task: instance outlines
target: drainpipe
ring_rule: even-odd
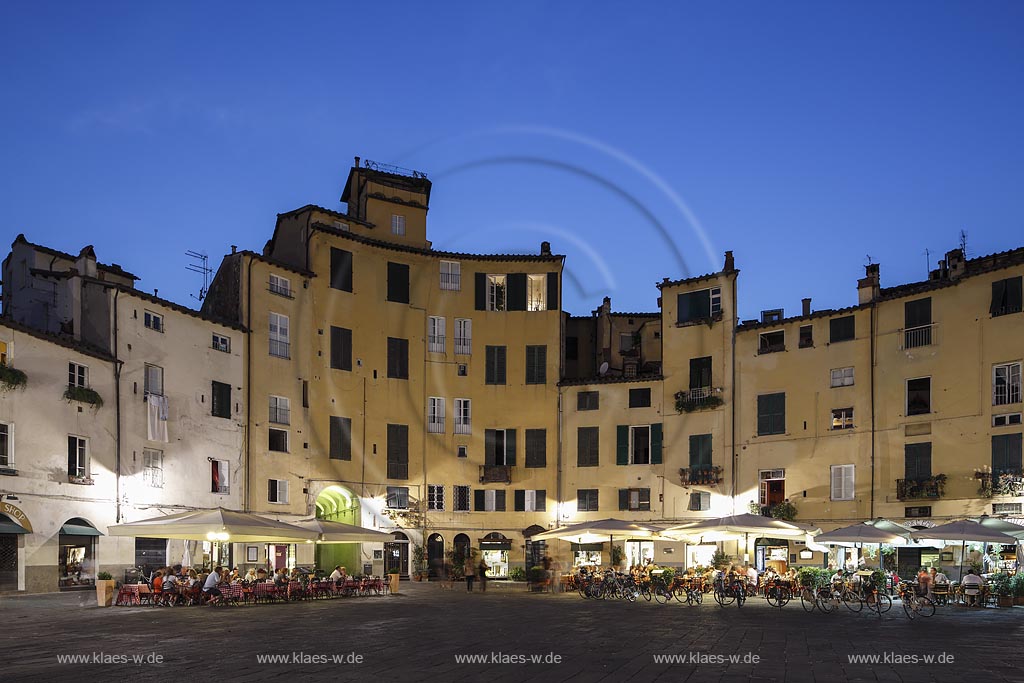
[[[731,443],[732,457],[731,490],[732,503],[732,512],[736,515],[736,501],[737,473],[739,457],[736,441],[736,341],[737,301],[738,279],[734,275],[732,290],[732,308],[734,319],[730,332],[731,336]]]
[[[251,459],[252,403],[251,399],[252,391],[252,353],[251,349],[252,337],[252,298],[251,294],[252,270],[253,257],[248,255],[246,279],[246,376],[245,380],[246,392],[246,417],[244,437],[244,462],[245,474],[243,490],[243,511],[248,512],[250,508],[250,484],[251,470],[250,463]]]
[[[870,310],[870,395],[871,443],[871,474],[869,519],[875,519],[875,480],[876,458],[876,438],[875,374],[876,320],[876,303],[873,297]]]
[[[118,315],[118,298],[120,290],[115,287],[114,306],[114,323],[113,330],[115,397],[115,492],[116,496],[115,511],[116,524],[122,522],[121,497],[121,418],[120,383],[122,364],[119,358],[118,335],[119,320]]]

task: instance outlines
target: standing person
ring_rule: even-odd
[[[486,573],[489,567],[486,563],[481,554],[481,558],[478,567],[478,573],[480,584],[480,592],[486,592],[487,578]]]
[[[554,576],[552,587],[552,592],[561,592],[562,588],[562,564],[556,559],[552,559],[552,572]]]
[[[467,592],[473,592],[473,585],[476,575],[476,565],[473,560],[472,553],[468,551],[464,563],[464,571],[467,587]]]
[[[546,552],[542,559],[542,564],[546,580],[547,580],[549,589],[553,591],[554,589],[554,578],[552,568],[552,559]]]

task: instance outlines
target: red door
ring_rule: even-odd
[[[275,570],[285,568],[287,568],[287,545],[273,545],[274,568]]]

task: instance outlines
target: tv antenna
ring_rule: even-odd
[[[959,238],[960,246],[964,259],[968,258],[967,257],[967,232],[962,228],[959,233]]]
[[[210,282],[210,277],[213,271],[208,265],[208,254],[192,250],[184,252],[193,262],[186,265],[186,270],[202,275],[203,283],[198,296],[190,295],[199,301],[203,301],[208,291]]]
[[[931,271],[930,264],[930,251],[927,247],[924,251],[924,254],[926,258],[926,276],[930,275]]]

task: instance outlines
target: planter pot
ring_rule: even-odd
[[[97,601],[98,606],[103,607],[108,607],[112,605],[116,586],[116,580],[98,580],[95,582]]]
[[[1012,607],[1014,603],[1014,597],[1010,596],[1001,595],[997,597],[997,603],[999,607]]]
[[[1015,596],[1013,600],[1013,604],[1019,606],[1024,606],[1024,596]]]
[[[389,589],[391,594],[398,594],[399,590],[400,576],[399,574],[388,574],[389,584]]]

